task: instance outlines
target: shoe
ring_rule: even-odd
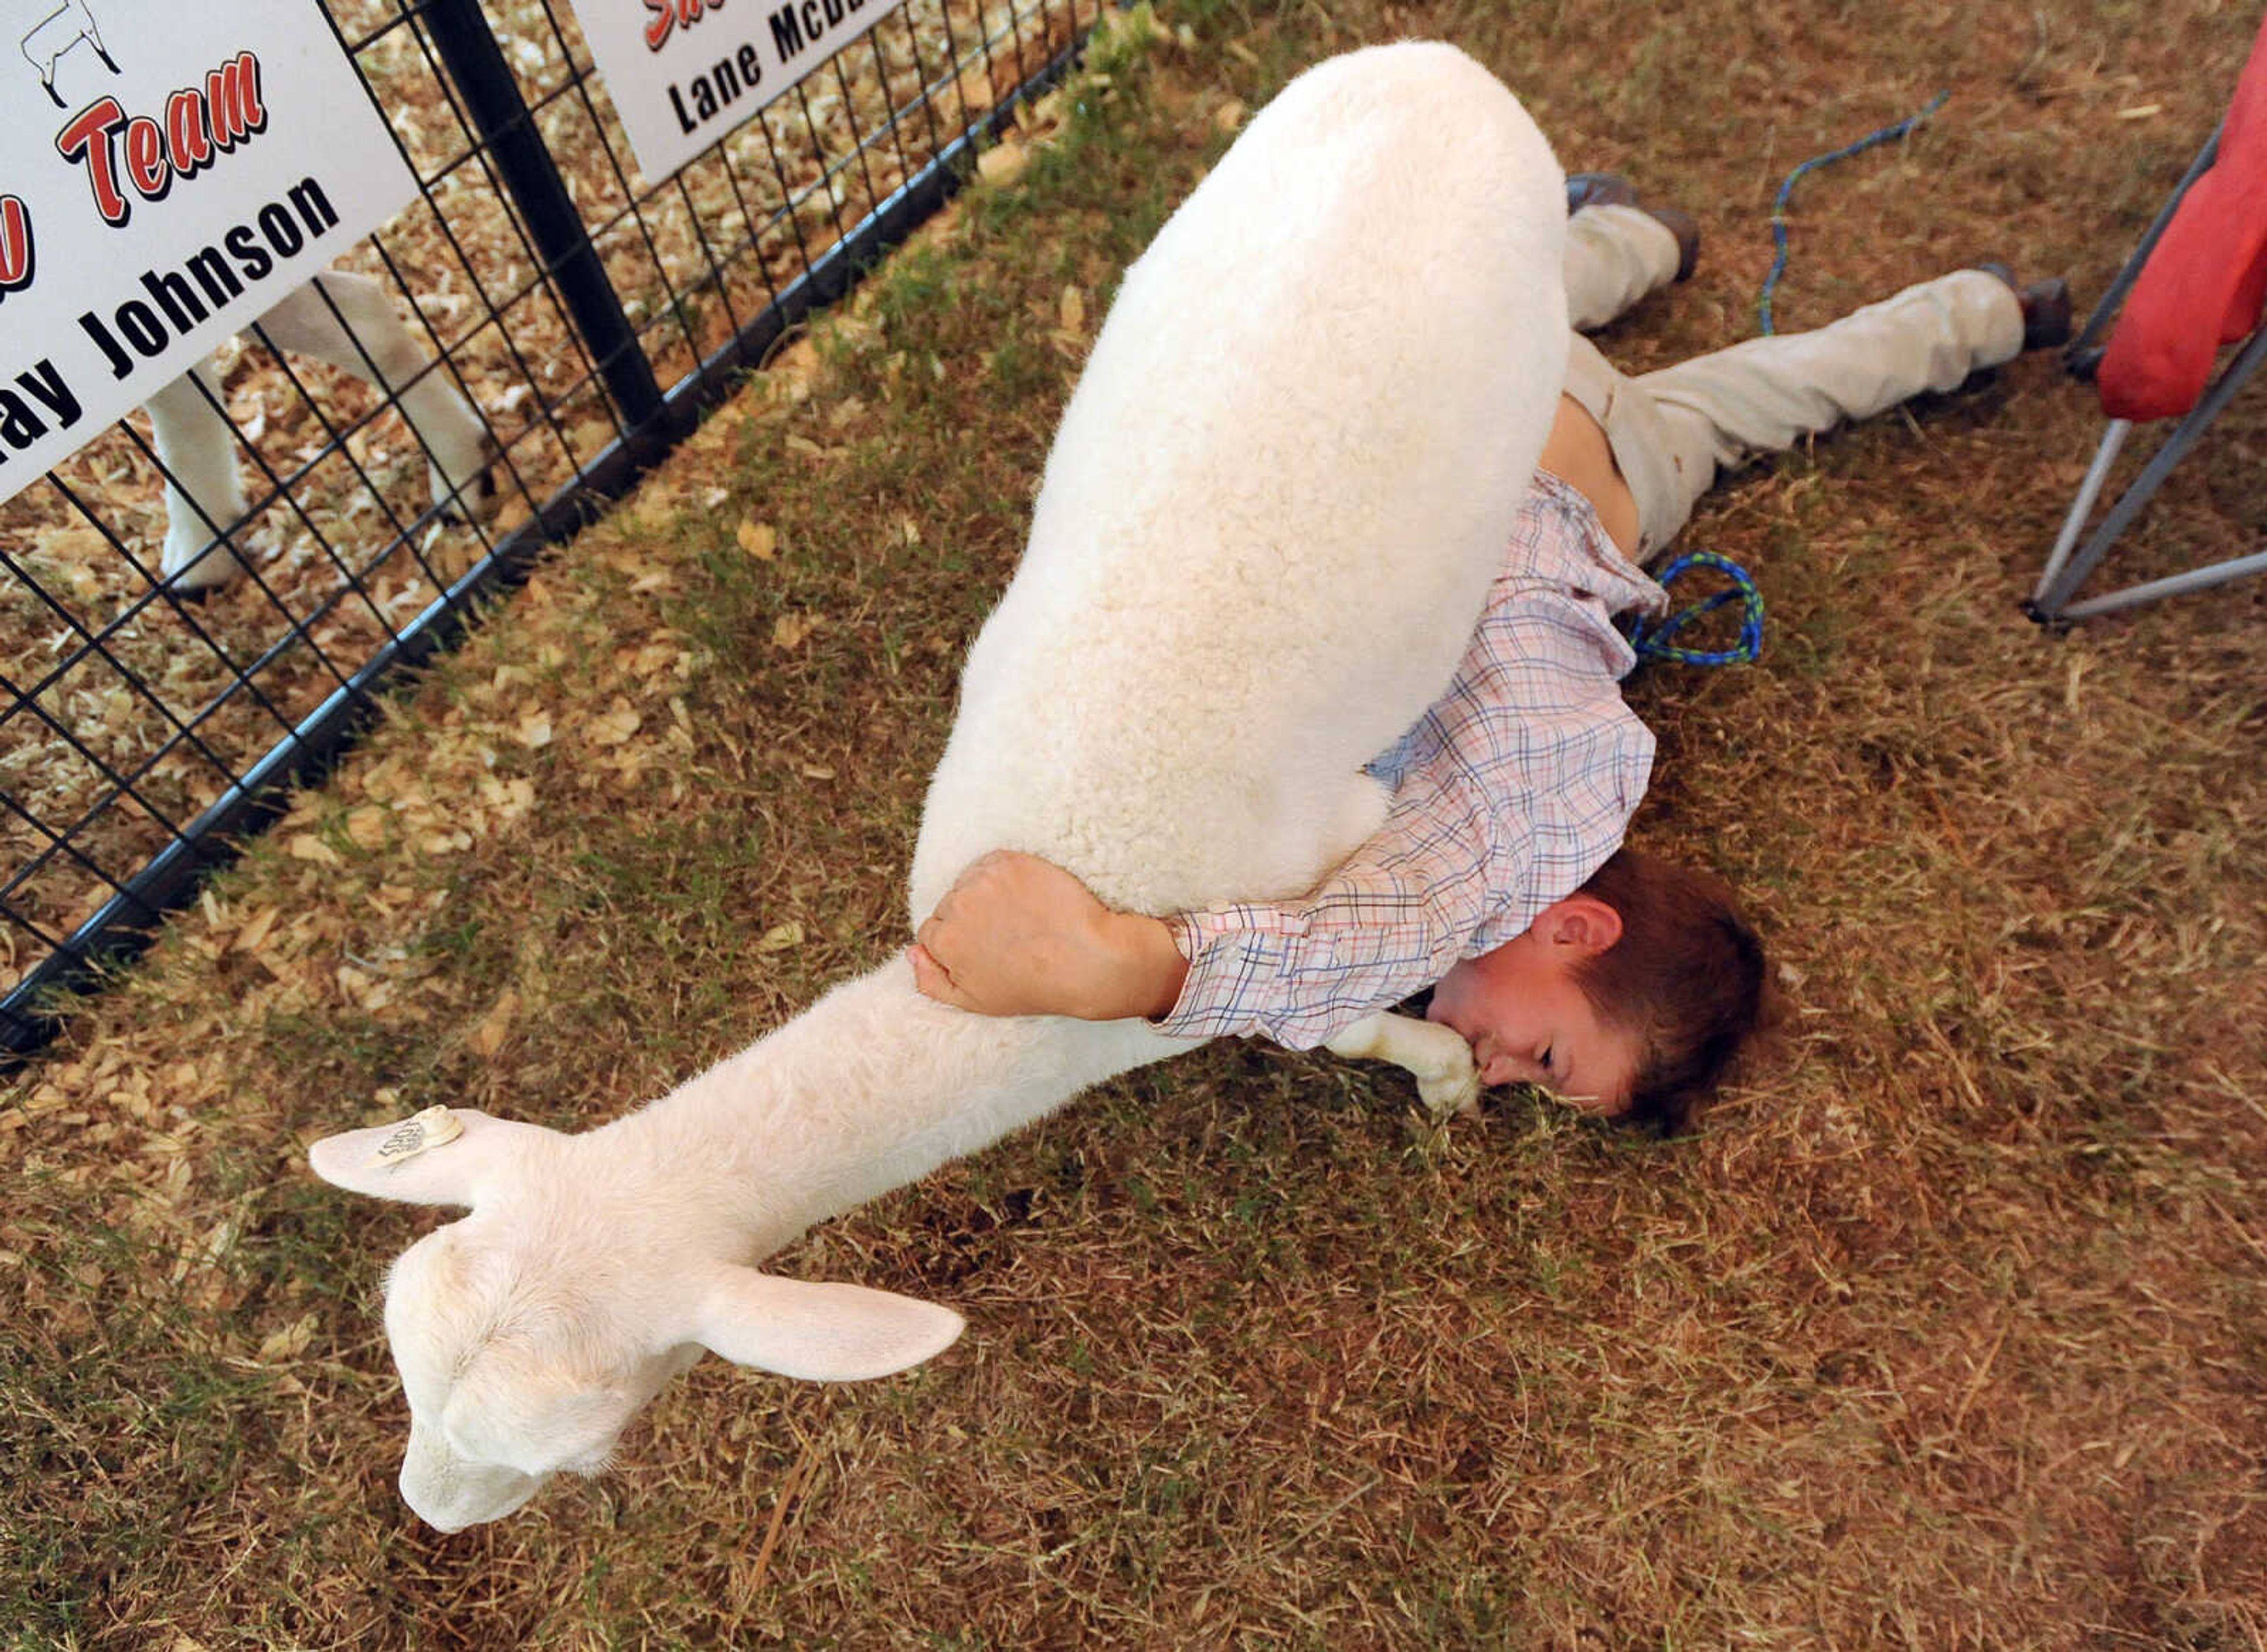
[[[1635,207],[1668,228],[1677,241],[1679,261],[1675,278],[1679,283],[1690,279],[1697,266],[1701,232],[1696,218],[1679,209],[1643,205],[1633,182],[1624,174],[1610,173],[1576,173],[1566,178],[1568,216],[1588,207],[1613,205]]]
[[[1619,173],[1569,173],[1566,180],[1567,211],[1570,216],[1585,207],[1609,205],[1636,205],[1638,197],[1633,181]]]
[[[1678,283],[1688,281],[1695,272],[1700,245],[1700,229],[1697,220],[1691,214],[1676,208],[1640,206],[1640,209],[1667,228],[1676,239],[1680,261],[1674,279]]]
[[[2024,326],[2023,351],[2060,347],[2069,341],[2073,334],[2072,305],[2066,282],[2061,278],[2047,278],[2025,285],[2019,283],[2012,268],[2003,262],[1991,261],[1976,267],[2004,282],[2017,296]]]

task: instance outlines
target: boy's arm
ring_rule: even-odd
[[[1043,859],[1001,850],[981,857],[965,871],[920,929],[910,955],[920,990],[935,999],[985,1015],[1059,1015],[1092,1020],[1161,1017],[1173,1008],[1188,966],[1164,921],[1110,910],[1074,876]]]
[[[1259,1032],[1306,1048],[1378,1004],[1397,1002],[1445,974],[1488,904],[1489,848],[1484,821],[1467,811],[1415,807],[1403,796],[1384,826],[1306,899],[1284,903],[1245,903],[1162,919],[1111,910],[1070,873],[1031,855],[996,851],[972,864],[921,928],[909,954],[920,990],[937,1000],[989,1015],[1058,1015],[1093,1020],[1145,1017],[1174,1036],[1207,1037]]]
[[[1200,1038],[1260,1032],[1295,1047],[1310,1047],[1376,1006],[1393,1002],[1440,979],[1501,898],[1493,892],[1525,882],[1503,865],[1522,845],[1492,841],[1486,813],[1443,798],[1436,787],[1405,784],[1385,826],[1308,898],[1283,903],[1244,903],[1161,920],[1110,910],[1068,872],[1027,854],[994,853],[973,863],[922,926],[910,954],[919,988],[929,995],[984,1014],[1151,1018],[1169,1035]]]
[[[1479,936],[1512,920],[1512,934],[1526,926],[1530,840],[1516,813],[1498,812],[1464,786],[1406,776],[1385,825],[1308,896],[1293,901],[1238,903],[1175,916],[1168,928],[1189,966],[1180,994],[1158,1025],[1168,1035],[1197,1038],[1261,1035],[1291,1048],[1313,1048],[1351,1023],[1437,982]]]

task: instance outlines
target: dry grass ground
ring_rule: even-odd
[[[932,1646],[2258,1648],[2267,1635],[2267,912],[2261,870],[2267,586],[2250,585],[2056,638],[2016,614],[2099,421],[2045,359],[1759,469],[1713,499],[1688,536],[1759,570],[1774,620],[1760,667],[1636,682],[1663,754],[1638,837],[1720,868],[1750,893],[1795,1001],[1786,1041],[1688,1142],[1641,1145],[1518,1094],[1427,1145],[1397,1076],[1228,1046],[1109,1087],[1016,1140],[814,1234],[782,1267],[949,1298],[972,1333],[929,1369],[870,1387],[803,1388],[708,1363],[656,1406],[607,1479],[558,1486],[508,1523],[444,1538],[409,1519],[391,1487],[405,1417],[374,1312],[380,1264],[430,1218],[354,1202],[311,1181],[301,1145],[325,1131],[444,1099],[573,1127],[605,1119],[745,1041],[892,945],[919,791],[947,727],[956,657],[1011,566],[1053,420],[1117,275],[1250,106],[1324,51],[1408,33],[1458,40],[1522,87],[1570,160],[1624,167],[1706,224],[1702,274],[1606,341],[1635,365],[1746,337],[1785,171],[1951,88],[1953,102],[1917,141],[1814,178],[1802,193],[1782,325],[1806,326],[1918,276],[1995,254],[2097,291],[2216,114],[2255,20],[2219,5],[1691,5],[1614,18],[1541,6],[1222,8],[1086,107],[1017,183],[972,197],[837,325],[732,405],[626,510],[588,533],[400,700],[386,726],[18,1083],[0,1121],[12,1195],[0,1220],[1,1634],[28,1647]],[[2151,573],[2260,535],[2256,405],[2153,512],[2124,565]]]

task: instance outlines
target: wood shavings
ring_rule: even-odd
[[[593,716],[586,726],[587,738],[591,745],[601,747],[619,746],[636,733],[642,722],[642,716],[625,700],[617,695],[609,711]]]
[[[977,161],[979,176],[985,184],[996,187],[1005,187],[1019,177],[1027,167],[1031,158],[1030,151],[1023,142],[1011,135],[1004,137],[994,146],[983,151]]]
[[[342,857],[326,842],[315,833],[303,832],[292,835],[286,842],[287,852],[293,859],[332,866],[343,865]]]
[[[317,1313],[310,1312],[301,1316],[282,1329],[268,1335],[262,1340],[254,1356],[256,1362],[263,1366],[287,1363],[303,1355],[313,1339],[321,1317]]]
[[[515,989],[507,988],[470,1035],[467,1042],[475,1053],[484,1057],[495,1057],[506,1040],[520,1006],[520,995]]]
[[[260,909],[238,929],[232,944],[233,950],[244,953],[258,953],[282,913],[280,907],[269,906]]]
[[[383,847],[386,840],[385,811],[374,804],[350,811],[345,819],[348,836],[357,847],[366,849],[376,849]]]

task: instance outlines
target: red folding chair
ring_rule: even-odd
[[[2263,299],[2267,299],[2267,22],[2263,22],[2224,121],[2187,173],[2065,356],[2073,373],[2094,378],[2110,423],[2063,526],[2028,611],[2043,623],[2074,620],[2220,584],[2267,569],[2267,552],[2241,556],[2076,603],[2070,599],[2171,473],[2267,356],[2267,332],[2260,331]],[[2134,423],[2179,416],[2182,422],[2076,553],[2072,552]],[[2249,341],[2208,389],[2212,365],[2222,345]],[[2114,315],[2117,322],[2105,350],[2095,342]]]

